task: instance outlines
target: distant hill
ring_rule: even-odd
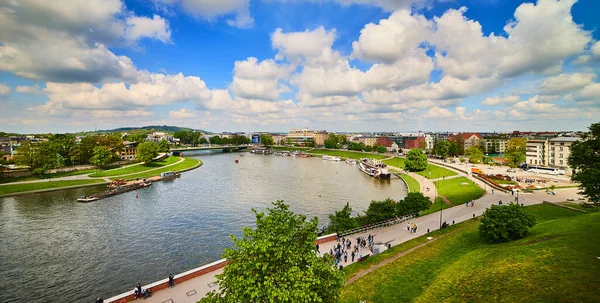
[[[148,131],[153,130],[159,132],[165,132],[172,133],[180,131],[199,131],[205,133],[210,133],[206,131],[199,129],[195,129],[184,127],[171,126],[163,125],[162,126],[158,125],[149,125],[151,126],[135,127],[126,127],[118,128],[107,130],[101,130],[98,132],[129,132],[133,131],[144,130]]]

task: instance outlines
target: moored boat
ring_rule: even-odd
[[[332,156],[324,155],[322,157],[323,160],[333,161],[337,162],[341,161],[341,158]]]
[[[348,164],[352,165],[356,165],[357,163],[358,162],[354,159],[346,159],[345,163],[346,162]]]
[[[392,175],[388,172],[387,165],[378,160],[364,158],[359,161],[359,169],[366,174],[373,177],[383,179],[389,179]]]
[[[76,200],[79,202],[90,202],[95,201],[100,199],[99,197],[93,196],[88,197],[86,196],[81,196]]]

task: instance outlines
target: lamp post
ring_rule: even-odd
[[[442,221],[443,205],[441,201],[440,204],[440,231],[442,227]],[[435,194],[435,198],[437,201],[437,185],[439,184],[439,180],[437,180],[435,185],[436,189]]]

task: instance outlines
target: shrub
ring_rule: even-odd
[[[527,235],[529,228],[533,227],[536,223],[534,216],[525,212],[523,207],[518,204],[511,204],[502,206],[493,206],[485,211],[483,216],[482,223],[479,227],[479,231],[480,235],[485,241],[495,243],[505,242],[525,237]]]

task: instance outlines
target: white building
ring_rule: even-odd
[[[568,163],[568,158],[570,154],[570,148],[573,143],[579,141],[581,138],[573,137],[558,137],[549,140],[549,161],[548,165],[553,167],[564,168],[568,173],[570,172],[566,170],[569,168]]]
[[[526,165],[535,165],[548,166],[549,152],[549,145],[547,140],[527,140],[526,147]]]

